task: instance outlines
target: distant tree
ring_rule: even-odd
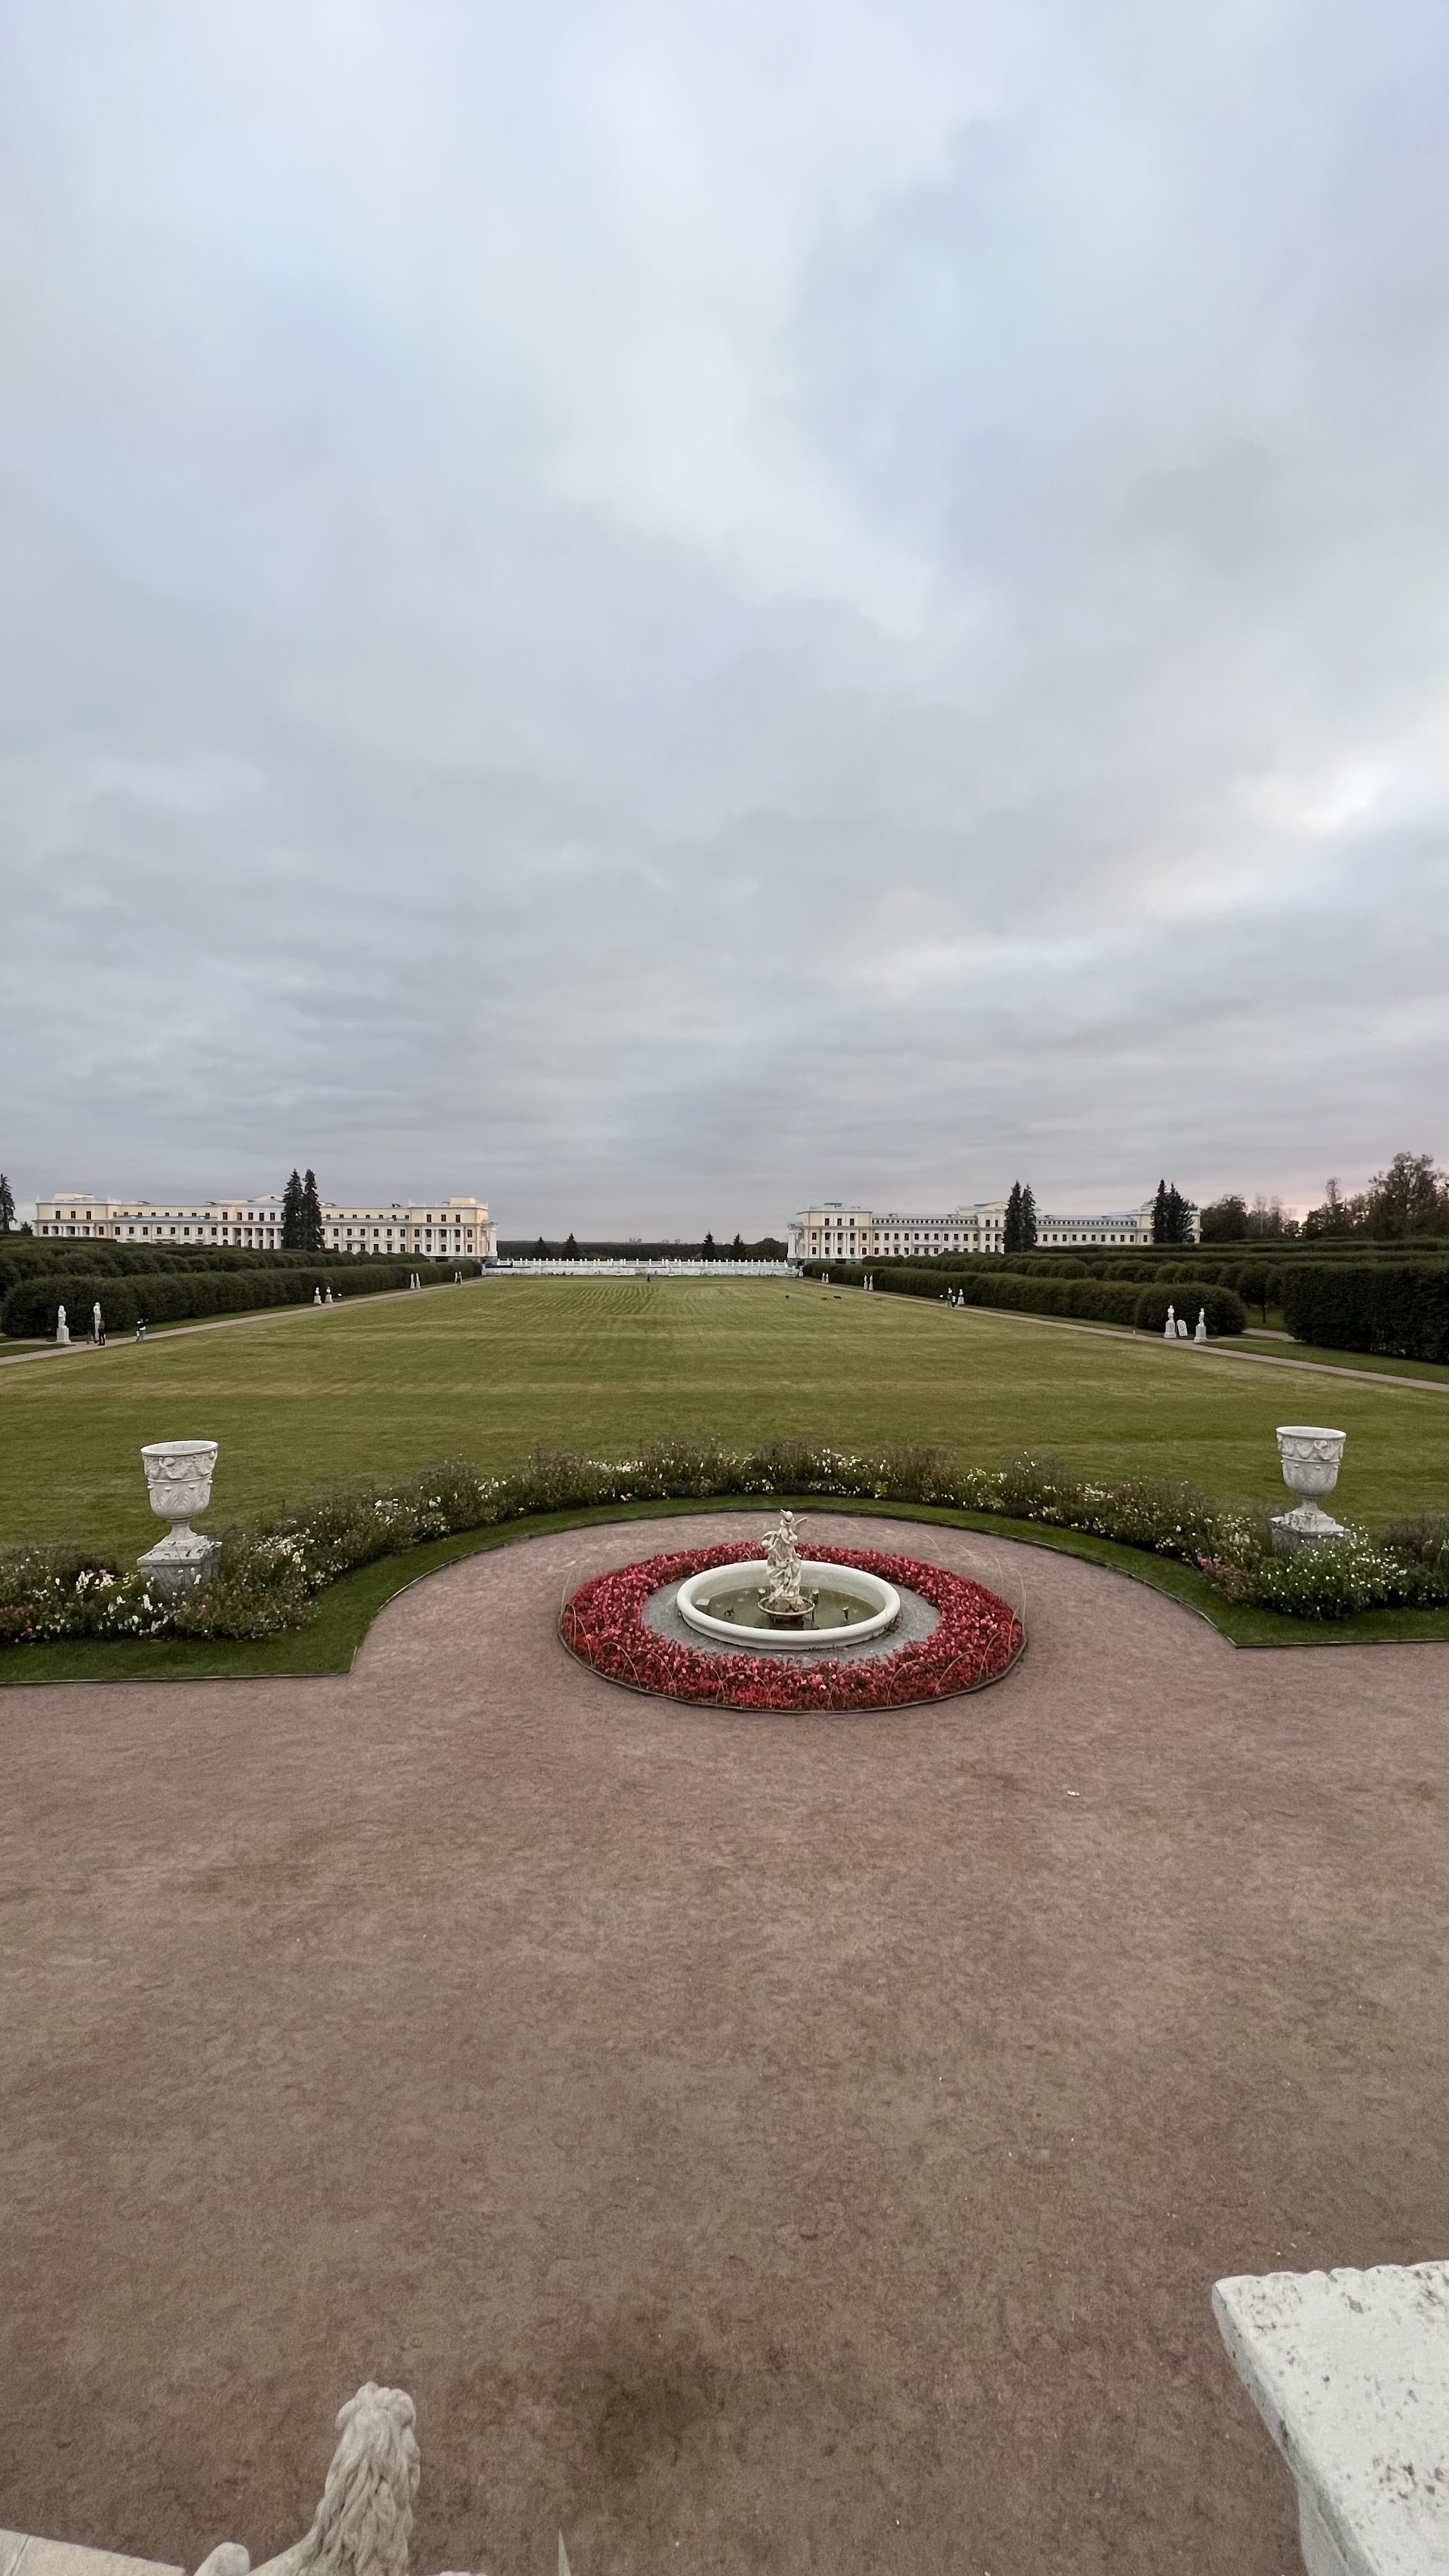
[[[283,1192],[281,1235],[283,1248],[293,1250],[305,1249],[303,1238],[303,1184],[298,1170],[294,1167]]]
[[[1022,1196],[1021,1184],[1014,1181],[1007,1200],[1003,1229],[1003,1251],[1009,1254],[1024,1250],[1023,1235]]]
[[[548,1248],[544,1239],[540,1235],[536,1244],[533,1257],[538,1258],[548,1258]]]
[[[1396,1152],[1386,1170],[1375,1174],[1365,1191],[1346,1197],[1336,1177],[1328,1179],[1322,1204],[1308,1211],[1301,1232],[1309,1238],[1359,1236],[1392,1241],[1416,1235],[1449,1235],[1449,1174],[1436,1166],[1431,1156]]]
[[[1438,1169],[1430,1155],[1394,1154],[1387,1171],[1374,1174],[1367,1193],[1371,1231],[1381,1239],[1397,1239],[1407,1235],[1449,1231],[1449,1174]]]
[[[564,1255],[568,1258],[575,1258],[578,1254],[578,1247],[575,1236],[571,1230],[564,1247]]]
[[[743,1259],[745,1255],[745,1246],[741,1234],[737,1231],[730,1248],[731,1258],[738,1260]]]
[[[1264,1239],[1279,1240],[1296,1235],[1299,1231],[1298,1221],[1284,1210],[1281,1198],[1276,1195],[1270,1199],[1259,1193],[1255,1198],[1252,1209],[1247,1213],[1246,1224],[1247,1237],[1254,1240]]]
[[[1248,1235],[1248,1213],[1245,1200],[1241,1194],[1229,1194],[1203,1208],[1201,1215],[1201,1237],[1204,1242],[1238,1242],[1246,1240]]]
[[[1153,1242],[1164,1244],[1182,1244],[1190,1239],[1189,1221],[1190,1205],[1174,1185],[1168,1185],[1160,1179],[1154,1202],[1153,1227]]]
[[[1318,1207],[1309,1210],[1303,1221],[1304,1237],[1344,1236],[1362,1229],[1367,1223],[1367,1198],[1346,1199],[1337,1178],[1331,1176],[1326,1183],[1325,1201]]]
[[[1037,1214],[1034,1193],[1030,1185],[1023,1185],[1020,1200],[1021,1250],[1028,1251],[1036,1247],[1038,1237]]]
[[[0,1171],[0,1233],[8,1234],[14,1228],[16,1211],[12,1189],[7,1176]]]
[[[718,1249],[711,1231],[707,1231],[700,1248],[701,1252],[701,1258],[707,1262],[718,1258]]]
[[[317,1252],[323,1250],[323,1219],[319,1192],[314,1172],[309,1168],[305,1174],[302,1185],[301,1210],[301,1249],[308,1252]]]

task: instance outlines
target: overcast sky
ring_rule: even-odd
[[[309,1161],[329,1196],[483,1194],[507,1233],[760,1231],[819,1194],[928,1209],[1001,1194],[1020,1175],[1054,1208],[1134,1204],[1165,1174],[1201,1200],[1234,1186],[1306,1200],[1407,1148],[1449,1156],[1449,13],[1439,0],[434,0],[0,0],[0,1159],[22,1200],[66,1186],[157,1195],[274,1186]]]

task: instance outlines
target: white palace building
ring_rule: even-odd
[[[801,1212],[790,1222],[788,1244],[790,1260],[831,1258],[857,1261],[956,1252],[987,1254],[1002,1252],[1007,1202],[1003,1201],[962,1206],[944,1215],[878,1213],[856,1205],[828,1201]],[[1037,1214],[1037,1250],[1103,1246],[1126,1247],[1152,1243],[1154,1198],[1133,1211],[1081,1216]],[[1200,1240],[1200,1215],[1195,1207],[1188,1212],[1189,1240]]]
[[[282,1197],[227,1197],[198,1204],[164,1206],[139,1199],[97,1199],[80,1192],[64,1192],[36,1205],[36,1231],[43,1236],[90,1237],[131,1244],[224,1245],[265,1250],[282,1248]],[[496,1232],[486,1205],[471,1197],[455,1197],[430,1204],[346,1207],[322,1202],[322,1248],[330,1252],[405,1255],[436,1259],[459,1255],[488,1260],[496,1258]]]

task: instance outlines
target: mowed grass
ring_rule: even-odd
[[[849,1447],[928,1440],[986,1467],[1026,1450],[1087,1474],[1185,1476],[1218,1498],[1248,1502],[1284,1500],[1273,1439],[1277,1422],[1327,1420],[1350,1435],[1335,1510],[1376,1527],[1399,1513],[1444,1508],[1449,1486],[1449,1397],[1244,1365],[1194,1349],[1044,1327],[1019,1317],[791,1283],[512,1279],[506,1276],[391,1300],[287,1311],[242,1324],[0,1370],[0,1538],[79,1542],[135,1553],[161,1534],[147,1507],[138,1451],[149,1439],[206,1436],[221,1443],[210,1527],[352,1480],[393,1477],[450,1454],[505,1468],[541,1445],[621,1457],[648,1440],[674,1434],[744,1445],[784,1434]]]

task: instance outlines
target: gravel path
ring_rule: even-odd
[[[969,1534],[815,1515],[806,1535],[930,1555],[1024,1600],[1029,1651],[1003,1685],[945,1708],[892,1716],[753,1718],[641,1701],[574,1665],[553,1634],[565,1589],[605,1563],[759,1527],[741,1514],[575,1532],[463,1562],[396,1600],[345,1679],[7,1691],[0,1810],[0,2521],[194,2565],[224,2535],[263,2558],[302,2532],[320,2489],[337,2404],[369,2375],[414,2391],[424,2466],[412,2565],[537,2576],[563,2523],[576,2576],[660,2569],[1017,2576],[1284,2576],[1297,2564],[1289,2482],[1219,2349],[1208,2298],[1218,2274],[1443,2255],[1448,1646],[1241,1654],[1167,1600],[1093,1566]]]

